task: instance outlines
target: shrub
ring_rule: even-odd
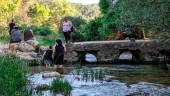
[[[26,65],[24,61],[12,55],[3,55],[5,56],[0,56],[0,87],[1,85],[0,90],[0,96],[28,96],[28,94],[26,88],[27,79],[26,78]]]
[[[60,92],[64,94],[64,96],[69,96],[72,89],[72,88],[68,81],[66,81],[61,78],[56,78],[58,79],[53,80],[51,85],[51,89],[55,92],[59,92],[60,94]]]
[[[85,37],[87,38],[85,39],[90,41],[93,40],[99,40],[100,38],[100,34],[99,36],[100,32],[99,30],[102,26],[102,18],[98,17],[99,18],[95,18],[95,19],[88,22],[81,31],[81,32],[84,36]]]
[[[52,29],[51,31],[50,27],[46,26],[32,26],[32,29],[34,33],[42,36],[46,36],[51,34],[52,33]]]

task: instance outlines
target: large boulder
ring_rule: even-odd
[[[30,52],[35,50],[35,47],[23,41],[19,44],[18,43],[17,49],[24,52]]]

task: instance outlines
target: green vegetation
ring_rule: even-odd
[[[8,26],[8,25],[12,18],[20,28],[21,32],[23,33],[27,25],[31,25],[31,27],[33,31],[41,45],[49,45],[54,44],[56,39],[58,38],[62,39],[63,35],[60,28],[62,18],[66,16],[70,19],[69,20],[73,22],[74,28],[74,32],[71,34],[73,38],[72,39],[73,43],[75,41],[81,41],[85,40],[83,35],[80,31],[86,23],[86,19],[87,20],[91,19],[99,15],[99,7],[97,4],[87,5],[75,4],[70,2],[66,0],[1,0],[0,5],[0,14],[2,14],[0,17],[0,41],[7,42],[9,41]]]
[[[0,85],[1,83],[0,92],[0,96],[29,96],[28,92],[26,88],[27,81],[26,74],[27,70],[26,67],[27,69],[25,62],[16,57],[12,55],[3,55],[5,56],[0,56]]]
[[[22,32],[27,24],[33,25],[31,27],[36,35],[37,39],[41,44],[45,45],[49,45],[54,44],[55,38],[64,38],[60,27],[62,18],[66,16],[73,22],[74,28],[74,32],[71,34],[73,41],[109,40],[113,40],[116,39],[117,33],[127,32],[128,35],[133,35],[137,36],[137,38],[141,39],[145,38],[154,39],[166,39],[167,42],[169,42],[170,35],[169,18],[166,18],[170,16],[169,7],[170,4],[168,0],[109,0],[100,0],[99,7],[97,4],[87,5],[75,4],[71,3],[66,0],[36,0],[38,1],[32,0],[11,0],[13,1],[5,0],[1,0],[0,5],[0,14],[2,14],[0,17],[0,40],[7,41],[8,37],[8,24],[13,17],[15,21],[20,27]]]
[[[82,16],[84,18],[89,19],[87,20],[91,19],[95,19],[93,18],[99,16],[100,12],[98,4],[96,4],[84,5],[75,3],[75,4],[72,5],[75,6],[76,10],[78,10],[81,17]]]
[[[74,68],[76,72],[77,75],[80,75],[81,68],[82,68],[81,64],[74,64]]]
[[[127,32],[128,34],[137,35],[139,39],[143,37],[140,37],[143,35],[148,38],[153,39],[157,39],[166,37],[166,39],[169,39],[170,35],[169,23],[169,18],[166,18],[170,16],[169,8],[170,2],[166,0],[100,0],[99,6],[102,14],[98,17],[93,20],[90,20],[87,24],[82,31],[87,40],[106,40],[112,37],[111,39],[115,39],[115,34],[118,32]],[[135,27],[137,26],[138,27],[137,32],[134,31],[136,31]]]
[[[53,80],[51,85],[51,89],[55,91],[53,92],[57,92],[65,94],[63,95],[65,96],[69,96],[72,89],[72,88],[68,81],[66,81],[61,78],[57,78]]]
[[[99,4],[101,13],[105,14],[106,13],[107,13],[109,6],[109,4],[107,0],[100,0]]]

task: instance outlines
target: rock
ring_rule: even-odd
[[[106,82],[112,82],[112,80],[116,77],[114,76],[106,76],[105,79]]]
[[[64,68],[62,67],[57,67],[56,70],[58,73],[63,74],[64,72]]]
[[[41,90],[45,90],[49,89],[49,85],[45,84],[39,84],[41,85],[36,85],[38,86],[34,89]]]
[[[19,49],[21,51],[26,52],[30,52],[35,50],[35,48],[31,45],[23,41],[19,44],[19,45],[17,49]]]
[[[43,73],[42,76],[43,78],[47,78],[56,77],[60,76],[61,74],[57,72],[49,72],[47,73]]]

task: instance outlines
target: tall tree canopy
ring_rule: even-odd
[[[28,16],[29,16],[34,19],[32,19],[33,23],[34,23],[38,24],[44,22],[42,21],[48,20],[49,16],[49,8],[41,4],[36,3],[36,5],[35,3],[32,7],[31,5],[28,12]]]
[[[0,26],[2,26],[6,25],[6,24],[8,20],[8,18],[13,17],[15,13],[15,11],[16,13],[20,5],[21,1],[22,0],[1,0],[0,3],[0,15],[1,13],[0,18],[0,23],[1,21]]]
[[[96,20],[93,20],[87,24],[91,25],[93,21],[93,23],[96,23],[100,26],[95,26],[96,28],[95,32],[96,34],[96,30],[98,34],[93,36],[91,35],[89,39],[90,40],[94,38],[99,38],[96,40],[106,39],[110,37],[115,32],[121,31],[120,32],[126,31],[132,34],[133,31],[136,25],[139,26],[139,30],[141,30],[139,34],[147,33],[152,34],[154,34],[149,38],[154,38],[167,37],[169,33],[169,38],[170,36],[170,11],[170,1],[168,0],[100,0],[100,4],[99,2],[101,13],[102,11],[102,15],[103,16],[99,17],[95,19],[98,20],[98,18],[102,19],[98,21],[101,21],[99,22],[94,21]],[[85,27],[83,31],[83,32],[86,30],[90,30],[87,32],[93,32],[94,30],[90,28],[87,28],[91,26],[86,26]],[[166,34],[166,36],[162,36],[159,34]]]
[[[106,0],[100,0],[99,4],[101,13],[105,14],[107,11],[109,7],[109,2]]]

